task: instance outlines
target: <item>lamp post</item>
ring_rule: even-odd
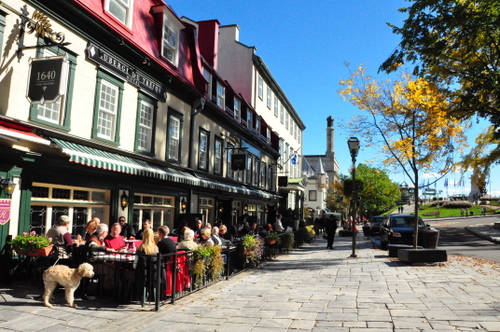
[[[357,137],[350,137],[348,140],[348,145],[352,160],[353,177],[352,178],[352,193],[353,211],[351,227],[352,227],[352,252],[351,257],[357,257],[355,252],[356,248],[356,234],[355,230],[356,210],[357,197],[356,182],[356,167],[355,165],[358,152],[360,146],[360,142]]]

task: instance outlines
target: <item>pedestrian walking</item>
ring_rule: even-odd
[[[331,216],[326,220],[326,224],[325,226],[327,234],[327,244],[326,248],[329,249],[334,249],[333,246],[335,235],[337,228],[337,221],[335,216]]]

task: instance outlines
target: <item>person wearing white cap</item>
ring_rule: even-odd
[[[73,241],[69,230],[70,218],[66,215],[61,215],[58,219],[56,224],[47,232],[46,237],[53,239],[51,242],[54,246],[54,250],[57,256],[58,263],[68,265],[69,262],[59,260],[67,260],[70,258]]]

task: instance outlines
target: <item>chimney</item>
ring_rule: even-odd
[[[326,139],[326,156],[331,158],[333,161],[334,151],[334,117],[330,116],[325,120],[327,120]]]
[[[217,57],[218,51],[219,31],[219,27],[220,23],[216,20],[209,20],[205,21],[196,22],[199,28],[198,35],[198,42],[201,54],[208,63],[217,71]]]

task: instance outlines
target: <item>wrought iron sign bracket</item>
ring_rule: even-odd
[[[19,32],[17,55],[19,62],[23,55],[23,50],[37,48],[43,48],[55,46],[59,47],[69,45],[72,43],[64,42],[66,36],[61,32],[53,32],[50,21],[46,15],[36,9],[31,18],[28,17],[29,13],[25,4],[21,9],[21,15],[20,13],[21,20]],[[31,34],[35,32],[48,43],[46,45],[24,46],[24,40],[25,32]]]

